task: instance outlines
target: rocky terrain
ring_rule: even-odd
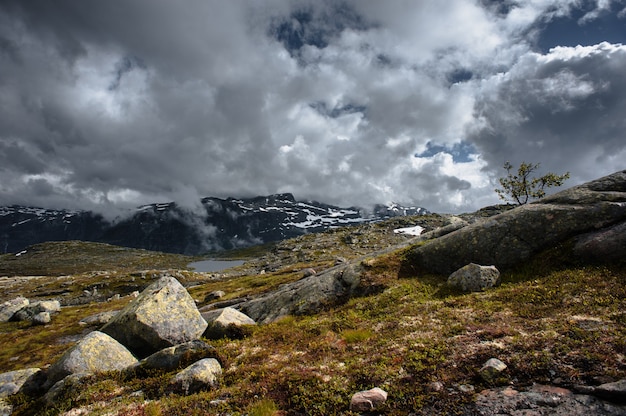
[[[374,206],[369,212],[354,207],[342,208],[314,201],[297,201],[292,194],[278,194],[245,199],[207,197],[198,202],[198,207],[187,208],[174,202],[149,204],[110,221],[93,212],[56,210],[18,206],[0,207],[0,253],[17,253],[34,244],[50,241],[62,241],[75,240],[101,242],[120,246],[192,255],[283,240],[307,233],[318,232],[337,227],[374,222],[396,216],[423,214],[429,211],[419,207],[407,207],[396,204]]]
[[[466,215],[427,215],[398,217],[377,223],[337,229],[229,253],[232,257],[249,259],[241,266],[217,273],[198,273],[187,269],[190,257],[81,242],[48,243],[0,258],[0,398],[0,414],[239,415],[354,415],[358,414],[417,415],[626,415],[626,175],[625,171],[570,189],[523,207],[493,207]],[[400,233],[400,229],[422,230],[419,236]]]

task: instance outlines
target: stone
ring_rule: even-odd
[[[225,297],[225,292],[220,290],[216,290],[218,291],[214,291],[206,295],[204,299],[204,302],[208,302],[222,298],[224,295]]]
[[[21,296],[15,298],[0,304],[0,322],[8,322],[16,312],[25,307],[29,305],[29,300]]]
[[[141,360],[128,369],[136,373],[141,373],[150,370],[154,370],[171,371],[189,366],[193,363],[205,358],[217,358],[217,352],[215,348],[200,340],[194,340],[189,342],[166,348],[155,353]]]
[[[349,299],[358,287],[361,281],[362,266],[348,263],[327,270],[310,277],[301,279],[295,282],[283,285],[273,292],[239,303],[236,308],[260,324],[270,323],[286,315],[299,315],[316,313],[324,308],[342,303]]]
[[[34,325],[45,325],[51,322],[51,317],[49,312],[41,312],[33,316],[32,321]]]
[[[231,307],[228,307],[220,309],[204,312],[201,314],[207,323],[208,325],[204,333],[205,337],[210,339],[221,338],[229,335],[230,332],[236,332],[237,328],[252,325],[256,325],[255,321],[245,314]]]
[[[2,398],[18,393],[22,387],[42,373],[39,368],[29,368],[22,370],[18,370],[0,374],[0,398]]]
[[[79,321],[79,325],[84,326],[101,326],[106,324],[121,311],[117,310],[114,311],[110,311],[102,312],[97,314],[91,315]]]
[[[84,379],[91,374],[83,373],[74,373],[76,374],[71,374],[56,382],[50,387],[43,397],[43,402],[48,406],[54,406],[63,393],[68,390],[77,390],[84,387]]]
[[[377,410],[387,399],[389,393],[377,387],[370,390],[358,392],[351,397],[350,410],[354,412],[371,412]]]
[[[101,328],[101,331],[110,335],[124,345],[139,357],[145,357],[164,348],[180,344],[200,338],[207,326],[196,306],[195,302],[182,285],[173,276],[164,276],[147,287],[137,298],[132,301],[117,315]]]
[[[482,367],[479,371],[480,376],[487,382],[493,382],[503,371],[507,369],[507,365],[499,359],[495,358],[490,358]]]
[[[523,205],[497,215],[481,220],[450,233],[412,247],[407,254],[404,267],[415,272],[423,271],[442,274],[449,274],[468,263],[491,264],[501,270],[521,263],[544,250],[551,248],[585,234],[610,229],[616,225],[626,222],[626,170],[562,191],[529,204]],[[621,228],[616,231],[621,235]]]
[[[482,266],[474,263],[470,263],[451,274],[448,278],[447,285],[458,288],[466,292],[478,292],[497,285],[500,281],[500,273],[495,266]]]
[[[33,318],[38,314],[44,312],[48,312],[49,314],[61,311],[60,301],[54,300],[50,301],[40,301],[32,303],[22,308],[14,314],[11,320],[16,321],[33,321]]]
[[[480,392],[476,397],[474,414],[483,416],[502,415],[581,415],[620,416],[626,414],[626,406],[616,404],[603,401],[593,396],[581,394],[574,394],[569,390],[557,387],[534,384],[526,390],[520,390],[510,387],[491,389]]]
[[[90,374],[101,372],[117,370],[122,370],[136,363],[137,359],[122,345],[114,339],[106,334],[98,331],[95,331],[90,333],[82,339],[75,345],[66,351],[47,371],[48,379],[45,386],[48,388],[58,381],[71,374],[83,373]]]
[[[626,378],[615,382],[606,383],[596,387],[594,390],[593,394],[597,396],[608,400],[622,402],[626,402]]]
[[[170,388],[175,391],[187,395],[217,387],[219,379],[222,373],[222,369],[220,364],[215,358],[207,358],[199,361],[186,368],[174,376],[170,383]]]

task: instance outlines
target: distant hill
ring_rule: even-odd
[[[135,248],[192,255],[282,240],[304,234],[318,232],[337,227],[377,221],[396,216],[427,214],[427,210],[420,207],[408,207],[397,204],[377,205],[369,213],[358,207],[342,208],[314,201],[297,201],[292,194],[277,194],[246,199],[206,197],[201,200],[202,209],[190,210],[174,202],[149,204],[138,208],[127,216],[113,221],[108,221],[98,214],[87,211],[54,210],[20,206],[0,207],[0,253],[17,253],[31,245],[42,242],[76,240],[100,242]]]

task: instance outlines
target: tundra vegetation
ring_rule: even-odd
[[[173,373],[156,373],[141,377],[120,373],[96,374],[81,382],[79,388],[67,389],[51,406],[21,393],[6,399],[14,408],[14,414],[221,415],[350,415],[350,398],[353,393],[379,386],[390,394],[380,412],[387,415],[426,414],[462,414],[480,389],[509,385],[522,386],[541,383],[567,387],[596,384],[626,378],[626,263],[596,265],[582,264],[559,246],[548,249],[521,265],[502,271],[500,286],[480,293],[461,293],[445,285],[445,276],[414,272],[402,267],[408,250],[402,247],[370,258],[367,254],[407,242],[410,237],[394,233],[393,229],[420,224],[426,231],[450,224],[449,216],[431,214],[307,235],[264,247],[230,253],[233,257],[249,259],[244,265],[218,273],[198,273],[184,269],[190,258],[81,242],[49,243],[37,246],[21,256],[0,255],[0,277],[0,299],[1,303],[20,294],[32,299],[58,297],[65,305],[48,325],[35,327],[23,322],[0,323],[0,373],[30,367],[45,368],[89,330],[77,323],[84,317],[100,312],[120,309],[133,298],[125,295],[145,287],[164,272],[175,275],[202,306],[207,295],[219,290],[225,293],[219,302],[264,293],[302,278],[302,269],[324,270],[340,259],[361,261],[365,270],[358,295],[339,306],[323,308],[311,316],[288,316],[270,324],[254,326],[238,337],[206,341],[217,349],[224,372],[219,387],[187,396],[167,393],[166,386]],[[486,382],[477,372],[486,361],[495,356],[506,362],[508,368],[496,378]],[[486,211],[464,216],[473,222]]]

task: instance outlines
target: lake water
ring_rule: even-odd
[[[205,260],[201,261],[195,262],[189,264],[188,267],[196,272],[215,272],[223,270],[244,264],[244,261],[238,260]]]

